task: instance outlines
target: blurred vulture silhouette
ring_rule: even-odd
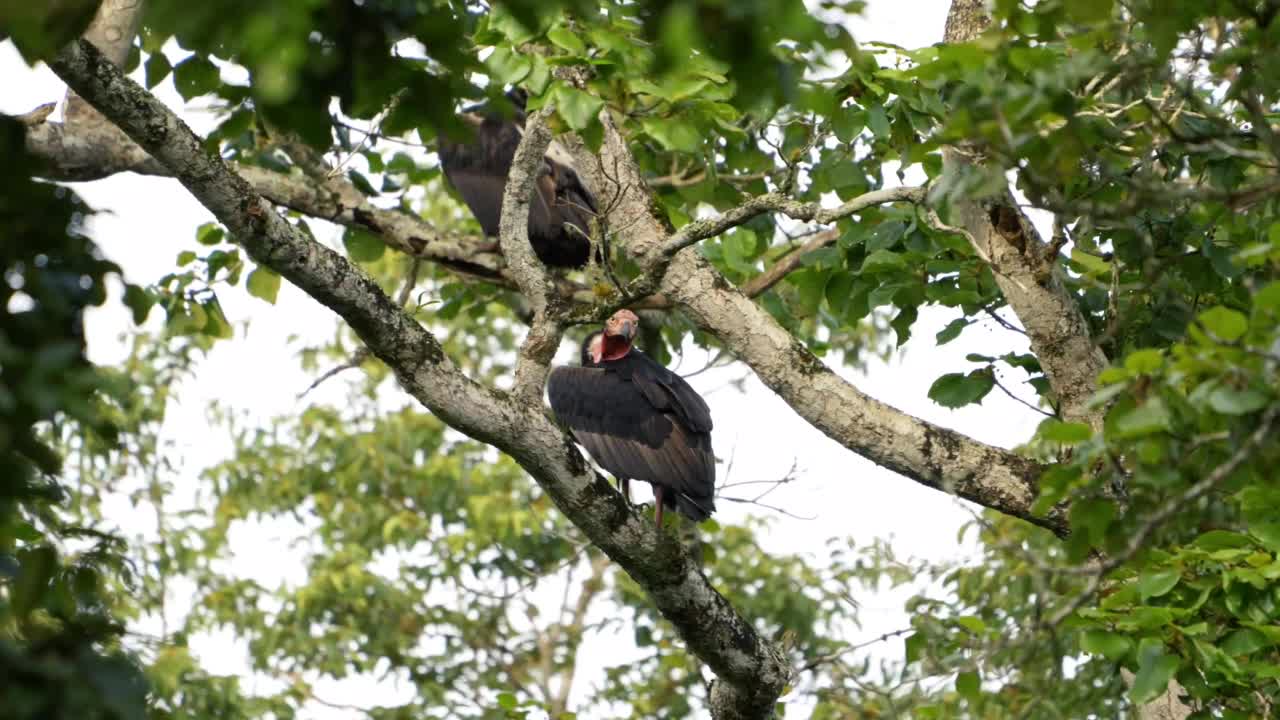
[[[497,108],[481,105],[465,108],[461,117],[475,132],[464,142],[440,134],[439,155],[445,176],[462,198],[480,224],[486,236],[498,237],[504,189],[524,129],[527,94],[517,87],[506,94],[513,108],[506,116]],[[586,264],[590,255],[590,219],[598,214],[596,199],[583,183],[567,155],[553,143],[536,178],[529,209],[528,224],[529,240],[539,260],[549,267],[580,267]]]
[[[620,310],[606,322],[603,332],[592,333],[581,346],[581,367],[561,366],[551,371],[547,390],[554,413],[599,464],[615,476],[628,503],[630,479],[647,481],[652,484],[655,498],[655,523],[661,527],[664,505],[697,522],[708,519],[714,510],[715,464],[711,444],[712,421],[707,403],[684,380],[631,345],[639,331],[639,318],[629,310]]]

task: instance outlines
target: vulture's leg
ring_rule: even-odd
[[[655,499],[655,526],[660,529],[662,526],[663,504],[663,486],[654,484],[653,487]]]
[[[626,504],[630,507],[632,505],[629,493],[629,478],[623,477],[618,477],[618,486],[621,493],[623,494]]]

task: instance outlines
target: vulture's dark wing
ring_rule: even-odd
[[[486,172],[479,167],[450,168],[446,163],[445,173],[450,183],[462,198],[481,226],[485,236],[498,236],[505,178]]]
[[[553,370],[548,381],[548,392],[553,410],[560,421],[571,429],[575,437],[601,466],[617,477],[642,480],[663,485],[695,501],[701,520],[714,508],[713,500],[715,468],[709,435],[686,427],[670,410],[664,411],[652,404],[639,385],[614,372],[598,368],[558,367]]]
[[[709,433],[713,428],[709,407],[704,400],[682,377],[659,364],[641,351],[631,350],[631,377],[649,402],[657,409],[675,413],[689,429],[699,433]]]

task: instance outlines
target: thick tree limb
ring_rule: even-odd
[[[990,264],[1003,296],[1026,330],[1032,350],[1044,369],[1064,420],[1088,424],[1095,429],[1101,429],[1102,409],[1087,406],[1096,389],[1096,377],[1107,366],[1107,359],[1090,336],[1088,326],[1072,295],[1065,286],[1055,257],[1007,190],[985,201],[957,203],[952,222],[967,231],[976,251]],[[983,0],[953,0],[947,19],[944,41],[963,42],[976,38],[990,23]],[[945,174],[954,175],[979,162],[959,147],[944,150]]]
[[[145,4],[143,0],[102,0],[90,25],[86,30],[83,37],[101,51],[114,66],[122,67],[127,59],[133,41],[136,36]],[[64,112],[65,126],[72,129],[71,135],[79,146],[74,148],[81,154],[93,147],[130,144],[121,132],[72,90],[68,89]],[[141,164],[145,164],[145,159],[135,157]]]
[[[410,317],[364,273],[340,255],[310,239],[280,215],[218,156],[209,154],[188,127],[159,101],[127,78],[88,42],[80,41],[65,48],[49,65],[63,80],[167,168],[216,217],[255,260],[272,268],[345,319],[372,351],[390,367],[405,390],[452,427],[508,453],[529,472],[573,523],[638,583],[685,640],[689,648],[720,677],[711,701],[717,718],[766,718],[772,714],[773,704],[791,675],[782,655],[710,585],[686,549],[632,512],[604,478],[594,473],[564,433],[550,422],[540,406],[520,402],[468,379],[443,352],[436,338]]]

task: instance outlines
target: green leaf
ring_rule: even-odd
[[[956,618],[956,623],[975,634],[980,634],[985,633],[987,629],[987,625],[980,617],[971,616],[961,616]]]
[[[1092,429],[1085,423],[1066,423],[1053,418],[1048,418],[1039,425],[1038,434],[1043,440],[1069,445],[1074,445],[1087,441],[1092,435]]]
[[[46,591],[57,567],[57,553],[53,547],[45,546],[23,548],[17,552],[20,573],[11,590],[10,603],[14,615],[23,619],[36,608]]]
[[[1086,24],[1103,22],[1110,19],[1113,7],[1113,0],[1072,0],[1064,4],[1068,17],[1075,22]]]
[[[196,239],[199,244],[206,245],[216,245],[222,242],[226,233],[219,224],[214,222],[201,224],[197,229]]]
[[[229,339],[234,336],[234,332],[221,307],[220,302],[215,298],[203,304],[205,309],[206,321],[203,327],[203,333],[219,339]]]
[[[99,4],[98,0],[63,0],[56,2],[47,0],[43,2],[7,2],[0,5],[0,28],[4,29],[0,35],[9,36],[19,51],[30,64],[37,59],[46,59],[61,50],[65,45],[83,34],[93,19]]]
[[[1073,248],[1071,255],[1071,260],[1079,266],[1084,273],[1091,275],[1100,275],[1109,274],[1111,265],[1109,261],[1103,259],[1089,253],[1083,251],[1078,248]]]
[[[1274,552],[1280,552],[1280,522],[1271,521],[1273,522],[1253,522],[1249,523],[1249,532],[1261,542],[1265,546]]]
[[[1085,652],[1105,657],[1111,660],[1117,660],[1123,658],[1129,651],[1133,644],[1126,635],[1100,630],[1090,630],[1082,633],[1080,640],[1081,649]]]
[[[197,257],[196,253],[188,250],[189,251],[183,251],[179,253],[176,259],[176,263],[178,267],[183,267],[195,261]]]
[[[868,237],[866,241],[866,247],[869,252],[891,248],[898,244],[906,230],[906,224],[900,221],[891,221],[878,224]]]
[[[1163,364],[1163,351],[1152,349],[1134,351],[1125,360],[1125,368],[1135,374],[1150,374],[1159,370]]]
[[[702,136],[692,124],[675,119],[650,118],[642,120],[642,126],[647,134],[654,138],[667,150],[694,153],[701,148],[703,140]]]
[[[905,267],[906,263],[904,258],[901,254],[882,249],[871,253],[864,259],[860,271],[861,273],[876,272],[884,270],[893,270]]]
[[[907,636],[904,641],[905,651],[905,661],[909,664],[918,661],[922,656],[928,644],[927,639],[920,633],[914,633]]]
[[[970,324],[970,320],[963,318],[959,318],[952,321],[942,330],[936,334],[936,345],[943,345],[948,343],[955,339],[960,335],[964,328]]]
[[[1200,314],[1198,320],[1205,328],[1219,338],[1227,342],[1233,342],[1243,336],[1248,328],[1248,320],[1241,312],[1220,306],[1217,306]]]
[[[156,301],[153,295],[143,288],[134,284],[126,284],[123,301],[131,309],[133,319],[136,325],[143,325]]]
[[[551,68],[546,58],[536,55],[531,58],[533,67],[523,83],[524,87],[534,96],[541,96],[546,90],[552,79]]]
[[[260,266],[249,274],[246,283],[249,293],[271,304],[275,304],[281,284],[281,277],[272,270],[264,266]]]
[[[1239,629],[1227,636],[1221,643],[1222,650],[1232,656],[1248,655],[1265,648],[1272,644],[1264,634],[1254,629]]]
[[[157,52],[150,55],[145,64],[145,84],[148,89],[152,89],[166,78],[173,69],[167,57],[162,53]]]
[[[1262,310],[1274,312],[1280,310],[1280,281],[1274,281],[1265,286],[1254,295],[1253,302],[1255,310]],[[1272,227],[1280,227],[1279,223]],[[1280,241],[1276,241],[1279,245]]]
[[[1169,413],[1164,403],[1158,398],[1152,398],[1142,405],[1133,408],[1118,419],[1115,425],[1119,437],[1123,439],[1139,437],[1163,431],[1169,428],[1171,420]]]
[[[177,90],[184,100],[190,100],[196,97],[214,92],[220,84],[220,77],[218,68],[206,58],[199,55],[194,55],[184,60],[173,68],[174,83]]]
[[[519,54],[507,47],[498,47],[485,59],[485,64],[496,81],[505,84],[518,84],[532,71],[532,63],[529,58]]]
[[[359,191],[363,194],[369,196],[375,196],[380,193],[372,184],[364,174],[352,169],[347,171],[347,176]]]
[[[1268,400],[1266,395],[1251,389],[1238,390],[1226,385],[1219,385],[1210,394],[1208,400],[1210,406],[1217,412],[1230,415],[1240,415],[1249,413],[1259,410],[1267,404]]]
[[[516,696],[510,693],[500,693],[497,697],[497,701],[500,707],[506,710],[514,710],[517,705],[517,700]]]
[[[575,131],[581,131],[596,121],[599,112],[604,104],[603,100],[592,95],[567,85],[557,85],[554,91],[557,103],[557,111]]]
[[[867,109],[867,124],[877,139],[885,140],[889,138],[891,130],[887,115],[883,106],[875,105]]]
[[[1140,594],[1144,601],[1150,598],[1165,595],[1175,587],[1181,579],[1181,572],[1176,569],[1168,569],[1168,570],[1144,572],[1139,578],[1137,586]]]
[[[978,402],[989,393],[994,386],[994,378],[989,369],[980,369],[967,374],[952,373],[941,376],[933,383],[928,392],[929,397],[944,407],[955,408]]]
[[[564,27],[557,26],[549,30],[546,37],[554,44],[575,55],[582,56],[587,55],[587,48],[585,44],[576,34]]]
[[[1113,502],[1099,498],[1087,498],[1076,502],[1071,506],[1069,514],[1073,529],[1078,529],[1086,539],[1096,546],[1100,544],[1116,515],[1116,508]]]
[[[1241,548],[1249,546],[1253,544],[1246,535],[1226,530],[1213,530],[1202,534],[1194,541],[1194,545],[1199,548],[1210,551]]]
[[[343,242],[349,257],[356,262],[375,262],[383,256],[386,246],[376,235],[359,228],[347,228],[343,235]]]
[[[977,673],[972,671],[958,672],[955,684],[957,693],[973,702],[977,701],[981,694],[980,679]]]
[[[1129,694],[1135,704],[1142,704],[1148,702],[1165,691],[1170,680],[1178,668],[1178,659],[1165,653],[1162,648],[1157,648],[1154,652],[1150,651],[1144,652],[1140,660],[1140,665]]]

